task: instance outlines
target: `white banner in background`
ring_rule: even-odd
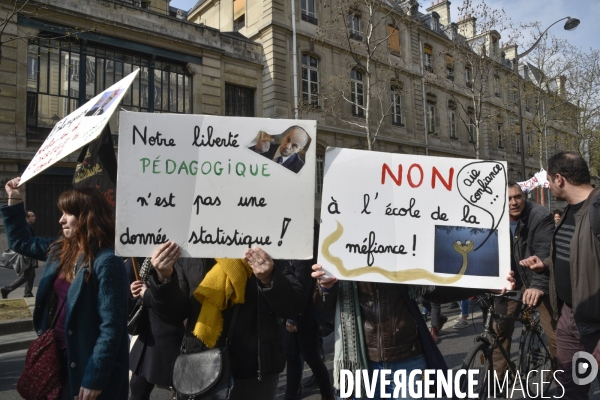
[[[173,241],[181,245],[183,257],[223,257],[240,258],[249,246],[259,245],[274,258],[307,259],[313,255],[313,240],[316,128],[316,121],[171,114],[157,114],[121,112],[118,156],[116,253],[123,256],[150,256],[159,243]]]
[[[319,261],[326,271],[340,279],[377,282],[395,282],[430,285],[449,285],[461,287],[500,288],[506,286],[506,277],[510,269],[510,232],[507,209],[506,162],[405,155],[328,147],[326,154],[320,230]]]
[[[549,188],[549,182],[547,178],[547,172],[543,169],[542,169],[537,173],[530,179],[526,181],[522,182],[518,182],[519,185],[524,193],[528,193],[538,187]]]
[[[20,185],[34,176],[95,139],[99,136],[139,71],[138,69],[99,94],[57,123],[31,161],[22,175]]]

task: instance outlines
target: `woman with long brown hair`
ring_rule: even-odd
[[[46,262],[37,292],[33,321],[38,336],[46,331],[56,315],[55,331],[61,358],[62,399],[126,399],[128,394],[128,337],[126,329],[127,319],[127,296],[128,285],[125,268],[122,260],[114,255],[115,225],[113,214],[109,204],[99,191],[89,188],[75,189],[64,192],[59,198],[58,207],[63,214],[59,221],[63,234],[56,240],[31,236],[25,218],[25,209],[22,203],[25,186],[18,187],[21,178],[14,178],[5,185],[9,205],[0,207],[8,240],[9,247],[18,253]]]

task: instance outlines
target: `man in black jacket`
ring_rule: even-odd
[[[540,205],[527,201],[521,188],[517,183],[510,181],[508,185],[509,211],[511,234],[511,269],[514,273],[517,290],[523,290],[523,303],[537,305],[541,323],[549,343],[549,350],[552,357],[556,358],[556,324],[552,317],[552,310],[548,294],[548,276],[534,273],[529,268],[523,268],[519,265],[519,261],[535,254],[542,259],[550,255],[550,245],[554,229],[554,222],[552,213],[546,208]],[[514,329],[514,321],[502,318],[494,323],[499,342],[510,355],[510,346]],[[514,301],[497,301],[495,307],[498,314],[518,316],[522,303]],[[506,370],[506,362],[496,347],[493,356],[495,370],[500,378]]]
[[[296,318],[304,309],[305,295],[288,261],[273,260],[262,250],[256,247],[245,252],[253,273],[246,283],[244,304],[240,304],[230,344],[230,353],[231,369],[235,384],[230,399],[247,399],[266,400],[273,399],[276,393],[279,374],[285,367],[285,352],[278,318]],[[154,300],[154,311],[163,318],[181,323],[187,319],[183,342],[188,353],[207,348],[193,333],[202,306],[194,296],[194,292],[207,273],[216,263],[215,259],[181,258],[173,266],[157,264],[149,275],[148,285]],[[232,315],[231,305],[223,313],[224,323],[222,333],[217,342],[217,346],[223,345]],[[168,244],[163,245],[165,249],[164,259],[178,257],[178,254],[173,255]]]
[[[590,173],[587,163],[578,152],[559,152],[548,160],[548,172],[549,188],[557,199],[566,201],[568,204],[552,238],[552,248],[548,258],[533,256],[521,261],[521,265],[530,268],[538,273],[550,275],[549,289],[550,299],[554,309],[554,318],[558,319],[557,330],[557,361],[558,369],[557,378],[564,389],[563,399],[587,399],[594,369],[597,373],[600,363],[600,228],[596,214],[600,209],[600,187],[594,188],[591,184]],[[581,370],[586,364],[589,374],[581,376]],[[600,383],[600,374],[596,375]],[[559,387],[558,396],[562,393]]]

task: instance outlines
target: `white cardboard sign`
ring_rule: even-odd
[[[319,262],[328,273],[345,280],[488,288],[501,288],[506,286],[506,277],[510,269],[510,229],[508,220],[506,162],[406,155],[336,148],[328,148],[326,152],[319,249]]]
[[[93,98],[57,123],[31,161],[21,177],[21,184],[80,148],[97,138],[101,133],[109,119],[138,73],[138,69]]]
[[[150,256],[158,245],[167,241],[173,241],[182,246],[182,257],[221,257],[240,258],[249,246],[259,245],[274,258],[307,259],[313,255],[313,239],[316,121],[188,115],[120,112],[116,223],[116,253],[123,256]]]

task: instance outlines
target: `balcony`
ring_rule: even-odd
[[[349,35],[351,39],[358,41],[362,41],[363,39],[358,32],[354,31],[350,31],[350,33]]]
[[[242,21],[236,22],[235,21],[234,26],[233,28],[235,32],[237,32],[243,28],[245,27],[245,19],[240,20]]]
[[[302,12],[301,17],[302,20],[315,25],[318,25],[318,19],[312,16],[310,16]]]

